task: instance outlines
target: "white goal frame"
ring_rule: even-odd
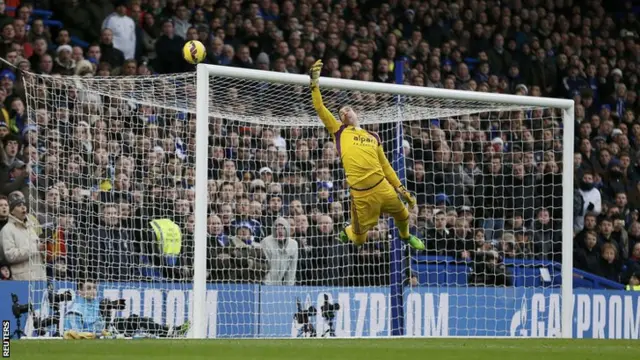
[[[433,98],[450,100],[491,102],[529,107],[558,108],[563,110],[563,166],[562,225],[561,310],[561,338],[572,338],[573,326],[573,192],[568,190],[573,189],[573,156],[575,127],[574,120],[574,100],[566,99],[522,96],[454,90],[350,80],[322,77],[320,81],[321,88],[358,91]],[[216,76],[301,86],[309,86],[309,76],[305,75],[265,71],[204,64],[198,64],[197,68],[196,127],[196,168],[195,191],[197,195],[195,201],[194,266],[193,295],[194,302],[191,337],[198,339],[206,339],[206,255],[208,192],[207,188],[208,178],[209,97],[210,79]]]

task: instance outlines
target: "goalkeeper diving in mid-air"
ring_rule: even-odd
[[[351,224],[345,227],[339,234],[339,240],[344,243],[353,242],[356,246],[366,243],[368,230],[376,226],[382,212],[391,215],[394,219],[402,240],[413,248],[419,250],[425,249],[423,242],[409,233],[409,211],[398,195],[412,208],[416,205],[416,200],[402,184],[385,155],[379,136],[360,127],[357,115],[351,107],[345,106],[339,110],[339,122],[324,105],[319,87],[319,79],[323,64],[319,59],[310,69],[310,82],[313,104],[321,120],[334,139],[337,151],[341,159],[350,191],[351,201]]]

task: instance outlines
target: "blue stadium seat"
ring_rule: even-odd
[[[47,20],[53,16],[53,12],[51,11],[40,9],[33,9],[32,14],[34,16],[36,16],[43,19],[43,20]],[[5,7],[6,11],[15,11],[16,7],[9,6]]]
[[[164,258],[165,266],[169,266],[171,267],[178,266],[179,258],[176,256],[165,256]]]
[[[465,58],[464,59],[464,63],[467,64],[469,71],[473,71],[478,64],[479,64],[479,60],[477,58],[467,57]]]
[[[140,274],[142,278],[147,278],[151,279],[162,280],[163,277],[160,268],[152,266],[152,262],[145,256],[141,256],[140,259],[141,266],[140,267]]]
[[[75,36],[71,36],[71,41],[72,45],[77,46],[79,46],[83,48],[88,48],[89,44],[89,43]]]
[[[466,286],[468,277],[472,270],[470,265],[447,256],[437,256],[417,255],[412,258],[411,269],[414,275],[416,275],[421,286]],[[506,258],[504,263],[512,274],[515,287],[559,287],[561,283],[561,264],[549,261]],[[623,285],[595,275],[574,268],[574,288],[607,289],[624,289]],[[549,273],[549,277],[542,276],[545,270]]]
[[[43,23],[45,26],[50,27],[61,28],[63,27],[63,23],[61,21],[55,20],[44,20]]]
[[[617,290],[624,290],[625,286],[621,284],[589,273],[578,269],[573,269],[574,276],[573,280],[574,284],[574,288],[604,289]],[[558,263],[557,266],[561,266]]]
[[[424,286],[463,286],[467,285],[467,280],[471,269],[469,265],[456,261],[454,258],[446,256],[414,256],[411,269],[418,278],[419,283]]]

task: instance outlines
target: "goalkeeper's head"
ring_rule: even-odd
[[[77,293],[79,296],[89,300],[94,300],[97,296],[97,283],[90,279],[81,279],[77,284]]]
[[[343,106],[339,111],[339,115],[341,122],[345,125],[358,126],[359,122],[358,117],[354,110],[349,106]]]

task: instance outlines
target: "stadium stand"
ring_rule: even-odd
[[[640,48],[636,1],[514,0],[510,1],[468,0],[313,1],[273,0],[118,0],[0,1],[0,56],[14,66],[4,65],[0,77],[1,120],[0,183],[2,224],[21,203],[14,191],[35,199],[42,238],[48,238],[46,276],[73,280],[90,256],[99,266],[94,275],[125,280],[153,255],[136,257],[103,255],[101,245],[91,254],[81,250],[83,241],[93,238],[117,247],[135,243],[144,219],[153,218],[147,203],[163,209],[186,233],[180,257],[169,265],[175,270],[134,274],[178,279],[190,276],[189,234],[193,219],[189,192],[194,166],[172,134],[137,133],[134,143],[117,136],[99,143],[107,123],[67,115],[71,108],[48,109],[40,117],[55,120],[33,124],[25,112],[25,92],[21,80],[24,72],[98,77],[181,73],[195,69],[180,57],[184,41],[198,38],[209,49],[206,63],[302,74],[317,59],[324,58],[326,76],[381,82],[395,82],[394,62],[402,57],[408,58],[404,82],[412,85],[478,91],[575,98],[575,266],[583,287],[621,288],[640,273],[640,129],[638,91]],[[481,168],[477,157],[495,137],[494,129],[481,129],[470,146],[481,151],[458,157],[445,123],[430,122],[417,130],[418,134],[436,132],[447,144],[436,152],[421,135],[405,142],[414,162],[409,164],[408,187],[417,194],[421,206],[413,226],[421,238],[442,244],[412,255],[410,280],[413,285],[455,284],[529,286],[557,282],[561,222],[559,198],[562,191],[560,157],[561,142],[534,123],[525,131],[531,139],[520,141],[522,134],[503,130],[502,136],[513,146],[501,146],[498,167]],[[269,129],[232,129],[225,121],[211,125],[228,140],[212,137],[211,181],[213,200],[209,221],[211,281],[262,282],[266,270],[260,252],[228,250],[246,232],[260,242],[279,215],[286,217],[292,236],[300,245],[295,283],[302,285],[324,284],[329,279],[337,285],[388,284],[388,257],[383,248],[390,231],[382,222],[368,245],[359,249],[337,244],[333,238],[347,216],[347,206],[318,204],[314,194],[297,202],[284,202],[279,171],[295,159],[297,171],[309,179],[318,179],[314,192],[330,194],[337,169],[335,155],[326,162],[322,143],[295,141],[293,130],[275,134]],[[146,180],[153,171],[155,177],[180,178],[178,183],[149,184]],[[78,209],[94,207],[104,220],[82,216]],[[23,279],[24,264],[8,264],[15,279]],[[516,199],[525,200],[525,213],[509,211]],[[263,144],[265,154],[250,153],[248,144]],[[84,133],[84,141],[66,143],[64,138]],[[523,162],[500,163],[519,152]],[[545,279],[535,270],[546,267],[552,276]],[[437,155],[453,159],[446,166],[436,161]],[[502,195],[485,193],[497,185]],[[289,149],[280,158],[277,148]],[[77,182],[62,173],[76,174]]]

